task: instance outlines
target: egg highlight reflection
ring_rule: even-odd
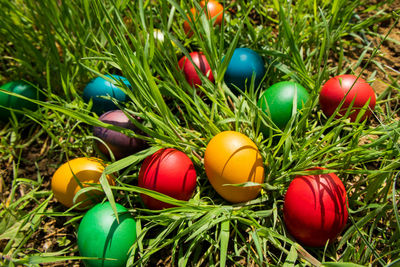
[[[51,181],[51,187],[55,198],[66,207],[71,207],[74,205],[73,200],[77,192],[83,187],[91,186],[91,184],[100,184],[99,180],[103,171],[104,171],[105,165],[101,159],[95,158],[88,158],[83,157],[70,160],[59,167],[54,174]],[[92,190],[83,194],[82,194],[77,198],[76,203],[82,202],[77,208],[84,208],[91,204],[98,202],[98,197],[101,192],[96,190]],[[109,176],[106,177],[110,185],[114,185],[114,180]]]
[[[98,137],[106,143],[107,147],[103,143],[96,140],[96,145],[103,154],[109,156],[109,151],[107,148],[108,147],[111,151],[116,159],[120,159],[138,152],[146,148],[148,143],[143,140],[138,138],[130,137],[120,132],[101,127],[94,127],[93,132],[94,136]],[[115,110],[104,113],[99,119],[103,122],[131,130],[138,134],[144,135],[130,120],[125,114],[122,110]]]
[[[183,72],[187,81],[191,86],[199,85],[203,84],[197,72],[195,67],[189,59],[185,56],[183,56],[179,61],[178,63],[179,67]],[[190,56],[194,64],[198,67],[202,74],[208,78],[213,84],[214,82],[214,77],[211,70],[210,66],[204,54],[200,52],[191,52]]]
[[[24,99],[0,91],[0,120],[4,121],[8,121],[8,120],[11,115],[10,110],[7,108],[14,109],[20,111],[24,109],[35,110],[38,108],[38,105],[34,103]],[[40,100],[41,96],[39,91],[34,87],[28,83],[24,81],[20,80],[21,81],[13,81],[5,84],[0,87],[0,89],[10,92],[35,100]],[[18,118],[22,115],[19,113],[14,113]]]
[[[147,157],[140,168],[138,184],[141,187],[155,191],[167,195],[176,199],[186,201],[190,199],[196,187],[196,172],[193,164],[189,157],[184,153],[178,150],[171,148],[167,148],[159,150],[151,156]],[[173,207],[173,205],[158,200],[144,194],[140,195],[147,208],[154,209],[161,209]]]
[[[264,170],[262,157],[258,149],[252,140],[243,134],[233,131],[224,131],[213,137],[207,145],[204,157],[204,165],[207,177],[215,190],[226,200],[233,203],[237,203],[249,201],[256,198],[261,190],[261,186],[256,185],[246,186],[233,186],[228,184],[242,184],[248,182],[259,184],[264,183]]]
[[[333,242],[345,227],[348,217],[347,204],[347,194],[344,186],[341,180],[332,172],[327,174],[315,174],[296,176],[289,186],[284,199],[284,221],[287,229],[292,236],[299,242],[307,246],[316,247],[323,247],[328,241]],[[314,168],[318,170],[323,168]]]
[[[265,73],[264,61],[258,53],[248,48],[236,48],[231,58],[227,69],[224,76],[224,80],[227,85],[231,90],[235,91],[237,86],[240,90],[244,91],[250,87],[253,74],[255,77],[254,88],[258,87]]]
[[[100,259],[84,259],[85,266],[92,267],[125,267],[129,257],[129,250],[134,244],[137,238],[136,229],[136,221],[126,208],[117,203],[115,203],[119,221],[118,222],[109,202],[98,204],[89,210],[84,216],[79,226],[77,236],[78,244],[78,248],[81,256],[85,257],[102,258]]]
[[[283,81],[274,84],[265,91],[264,91],[259,100],[257,104],[263,111],[267,115],[271,118],[275,125],[282,129],[286,127],[287,123],[289,122],[293,115],[293,110],[295,106],[297,112],[305,106],[309,98],[309,95],[306,89],[301,85],[297,83],[289,81]]]
[[[104,98],[106,97],[111,97],[115,99],[120,102],[126,102],[126,94],[118,87],[121,87],[121,83],[125,84],[129,89],[131,86],[128,80],[124,77],[117,75],[104,75],[110,79],[110,81],[100,77],[95,78],[88,83],[84,89],[83,94],[83,98],[85,102],[89,102],[91,98],[93,102],[92,111],[99,115],[105,112],[118,109],[118,108],[111,99]]]

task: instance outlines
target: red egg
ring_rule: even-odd
[[[155,191],[167,195],[176,199],[186,201],[190,199],[196,187],[196,172],[193,164],[189,157],[184,153],[175,149],[169,148],[161,149],[152,155],[146,158],[143,163],[139,172],[138,186]],[[173,207],[173,205],[160,201],[143,194],[141,196],[144,203],[149,209],[161,209]]]
[[[373,89],[366,81],[353,75],[341,75],[332,78],[325,83],[322,88],[319,99],[321,108],[325,115],[329,117],[333,114],[339,105],[343,98],[346,98],[338,113],[338,117],[345,115],[346,111],[354,100],[351,111],[350,116],[351,121],[355,121],[359,112],[366,103],[370,101],[368,105],[369,107],[361,119],[361,121],[371,115],[371,110],[374,109],[376,102],[376,97]]]
[[[106,128],[100,127],[94,127],[93,132],[94,136],[101,138],[105,142],[112,152],[116,159],[120,159],[138,152],[146,148],[147,148],[147,144],[144,140],[136,138],[130,137],[120,132],[114,131]],[[135,131],[137,133],[143,134],[130,120],[125,114],[122,110],[112,110],[101,115],[99,119],[103,122],[111,124],[117,126]],[[103,154],[109,156],[109,151],[103,143],[96,141],[96,145]]]
[[[195,67],[189,59],[185,56],[184,56],[179,60],[178,64],[180,69],[183,70],[186,79],[191,86],[197,85],[201,85],[202,84],[201,80],[196,71]],[[200,52],[191,52],[190,55],[193,61],[203,74],[205,76],[213,83],[214,83],[214,78],[209,64],[204,54]]]
[[[345,188],[340,179],[333,173],[328,174],[312,175],[297,176],[290,184],[285,196],[283,211],[284,211],[284,221],[287,229],[292,236],[299,242],[307,246],[316,247],[320,247],[325,245],[327,241],[333,242],[345,227],[348,217],[348,213],[346,205],[347,201],[347,196]],[[314,168],[318,170],[323,168]]]

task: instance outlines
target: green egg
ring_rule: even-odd
[[[292,113],[294,104],[296,102],[297,110],[301,110],[310,97],[307,91],[304,87],[297,83],[288,81],[278,82],[279,83],[274,84],[265,91],[262,94],[257,104],[271,119],[280,129],[284,129],[289,121],[292,117]],[[293,99],[296,97],[296,100]]]
[[[136,240],[136,223],[134,219],[130,214],[126,208],[116,203],[117,213],[118,211],[119,224],[116,218],[109,202],[105,202],[96,205],[85,214],[79,226],[77,235],[78,243],[78,248],[81,256],[86,257],[100,258],[102,259],[84,260],[85,265],[89,267],[120,267],[125,266],[129,256],[129,251]]]
[[[34,103],[16,96],[10,95],[4,92],[0,91],[0,120],[4,121],[8,121],[11,114],[9,108],[22,111],[23,109],[36,110],[38,105]],[[37,89],[31,85],[26,82],[22,81],[14,81],[7,83],[0,87],[2,89],[6,91],[14,93],[28,98],[37,100],[40,99],[40,95]],[[18,116],[21,115],[18,113],[14,113]]]

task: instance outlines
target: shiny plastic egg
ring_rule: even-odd
[[[299,242],[307,246],[316,247],[325,246],[327,241],[333,242],[345,227],[348,217],[348,213],[346,205],[347,201],[347,196],[345,188],[341,180],[333,173],[328,174],[296,176],[289,186],[285,196],[283,209],[284,213],[284,221],[287,229],[292,236]]]
[[[27,100],[10,95],[6,93],[0,91],[0,120],[7,121],[11,115],[9,110],[7,108],[18,110],[28,109],[31,110],[36,110],[38,106],[34,103]],[[39,100],[40,98],[40,94],[38,90],[34,87],[26,82],[22,81],[14,81],[7,83],[0,87],[0,89],[20,95],[26,97],[30,99]],[[19,112],[14,115],[20,116]]]
[[[145,159],[140,169],[138,184],[140,187],[148,189],[167,195],[176,199],[186,201],[190,199],[196,187],[196,172],[193,164],[189,157],[184,153],[178,150],[170,148],[161,149]],[[147,208],[154,209],[161,209],[173,207],[172,205],[155,199],[144,194],[140,195]]]
[[[243,187],[228,185],[231,184],[242,184],[247,182],[251,182],[260,184],[264,182],[264,170],[262,157],[258,149],[252,140],[243,134],[233,131],[224,131],[213,137],[207,145],[204,157],[204,165],[207,177],[213,187],[217,192],[221,196],[226,200],[233,203],[245,202],[256,198],[261,190],[261,186],[249,186]]]
[[[207,18],[211,19],[215,19],[214,24],[215,25],[221,25],[223,17],[223,12],[224,8],[223,7],[218,1],[212,0],[208,0],[207,2],[207,6],[204,11],[206,12]],[[190,37],[194,34],[193,33],[189,24],[186,20],[183,25],[185,33]],[[194,8],[193,8],[189,11],[192,13],[194,18],[196,19],[197,13],[196,9]],[[200,5],[203,9],[206,5],[206,1],[200,1]],[[190,16],[189,19],[190,21]]]
[[[189,59],[185,56],[183,56],[179,61],[178,63],[179,67],[183,72],[187,81],[191,86],[200,85],[202,84],[202,82],[196,71],[195,67]],[[191,52],[190,56],[195,64],[200,70],[204,76],[206,76],[213,84],[214,82],[214,78],[211,69],[207,60],[204,54],[200,52]]]
[[[115,99],[120,102],[126,102],[126,95],[119,87],[120,82],[124,83],[126,86],[131,87],[129,81],[124,77],[117,75],[104,75],[112,80],[110,81],[100,77],[95,78],[88,83],[84,89],[83,94],[83,98],[85,102],[89,102],[91,98],[93,102],[92,111],[99,115],[105,112],[118,109],[118,108],[111,99],[107,99],[103,97],[111,97]]]
[[[129,257],[129,250],[134,244],[137,238],[136,229],[136,223],[134,219],[126,208],[117,203],[115,204],[117,210],[119,222],[117,220],[109,202],[105,202],[96,205],[86,212],[79,226],[77,236],[78,244],[78,248],[81,256],[85,257],[100,258],[102,259],[88,259],[84,260],[85,265],[89,267],[121,267],[125,266]]]
[[[283,129],[287,124],[292,117],[293,111],[294,102],[296,103],[297,110],[301,110],[309,99],[309,95],[307,91],[304,87],[297,83],[288,81],[282,81],[284,82],[279,82],[273,85],[263,92],[257,104],[264,112],[266,114],[271,117],[271,119],[279,128]],[[297,96],[296,100],[294,101],[294,97]]]
[[[70,207],[74,206],[73,200],[76,194],[81,188],[80,184],[84,187],[92,186],[90,184],[99,184],[100,177],[105,167],[105,165],[101,159],[80,157],[73,159],[65,163],[58,168],[52,177],[51,186],[55,198],[65,206]],[[76,203],[82,202],[77,208],[84,208],[89,205],[98,202],[99,191],[95,190],[90,191],[82,194],[77,198]],[[111,177],[107,177],[109,184],[114,186],[114,181]]]
[[[235,91],[235,86],[243,91],[251,85],[252,76],[255,75],[255,79],[254,88],[258,87],[265,73],[264,61],[258,53],[248,48],[239,48],[235,49],[228,66],[224,76],[224,80],[228,87]]]
[[[206,8],[208,17],[214,19],[215,19],[214,25],[221,25],[223,17],[223,9],[224,11],[223,5],[218,2],[219,1],[212,0],[208,0],[206,1],[200,1],[200,5],[203,9],[205,6],[207,1],[207,6]]]
[[[339,111],[337,117],[344,116],[353,101],[354,101],[351,110],[350,116],[351,121],[355,121],[361,109],[369,102],[367,109],[361,120],[362,121],[371,115],[371,110],[374,109],[376,102],[376,97],[373,89],[366,81],[353,75],[339,75],[328,80],[323,86],[321,90],[319,100],[321,109],[328,118],[334,113],[343,99],[345,98],[344,102]]]
[[[130,137],[120,132],[101,127],[94,127],[93,132],[94,136],[99,137],[106,143],[107,148],[102,142],[96,141],[96,145],[103,154],[109,156],[109,151],[107,147],[112,151],[113,154],[116,159],[120,159],[138,152],[146,148],[147,144],[144,140],[136,138]],[[125,114],[122,110],[114,110],[105,113],[98,118],[103,122],[124,128],[129,129],[140,134],[144,134],[139,130],[135,126]]]

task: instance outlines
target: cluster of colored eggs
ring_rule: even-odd
[[[116,204],[118,216],[118,221],[108,201],[94,206],[85,214],[78,228],[78,246],[81,256],[92,258],[83,260],[87,266],[125,266],[129,256],[129,251],[136,240],[136,224],[134,219],[123,206]],[[196,182],[196,173],[192,162],[183,152],[170,148],[160,150],[145,159],[139,173],[139,186],[151,190],[182,200],[189,200],[195,190]],[[58,168],[52,178],[52,190],[56,199],[67,207],[84,208],[99,201],[98,195],[99,191],[86,191],[77,197],[77,193],[80,189],[98,184],[105,167],[104,163],[100,159],[92,158],[77,158],[67,162]],[[161,209],[173,206],[142,194],[141,198],[147,207],[153,209]],[[107,175],[108,184],[115,185],[114,180]]]
[[[346,206],[347,198],[344,185],[334,173],[326,174],[297,176],[290,184],[284,199],[284,221],[289,233],[300,242],[309,246],[324,246],[328,240],[332,242],[345,226],[348,215]],[[253,200],[259,195],[264,178],[264,170],[262,157],[255,143],[248,137],[238,132],[226,131],[218,134],[211,139],[206,148],[204,158],[204,167],[210,183],[217,193],[226,200],[233,203],[239,203]],[[78,247],[82,256],[95,258],[84,262],[89,266],[125,266],[130,250],[136,239],[136,224],[134,219],[122,205],[116,204],[119,221],[115,217],[110,202],[94,205],[83,217],[78,230]],[[171,148],[166,148],[158,151],[144,160],[139,173],[139,186],[181,200],[189,200],[195,191],[196,183],[196,171],[190,158],[182,152]],[[55,173],[52,180],[52,189],[56,198],[67,207],[84,208],[98,201],[98,191],[94,190],[84,192],[76,197],[77,192],[82,188],[97,185],[106,165],[99,159],[78,158],[69,161],[61,166]],[[361,109],[365,109],[361,120],[366,118],[374,107],[376,100],[372,88],[363,80],[350,75],[336,77],[328,81],[323,87],[320,94],[320,105],[325,115],[330,116],[335,113],[337,107],[341,105],[338,115],[344,116],[350,106],[354,111],[350,115],[351,121],[355,121]],[[123,88],[131,88],[130,84],[124,77],[113,75],[106,78],[97,77],[86,86],[83,97],[86,102],[92,102],[92,110],[100,116],[100,121],[138,132],[138,130],[127,115],[113,102],[126,102],[126,97]],[[284,129],[293,116],[293,109],[301,110],[309,98],[307,90],[296,82],[282,81],[273,85],[261,94],[258,105],[263,112],[268,115],[277,127]],[[247,48],[238,48],[233,53],[224,76],[225,83],[233,91],[238,90],[245,91],[251,87],[258,88],[265,74],[264,62],[256,52]],[[119,132],[100,127],[94,127],[93,133],[103,141],[96,143],[100,151],[107,156],[111,150],[117,160],[135,153],[148,146],[142,140],[129,137]],[[203,85],[200,73],[214,84],[214,77],[205,55],[200,52],[192,52],[189,59],[184,56],[179,62],[179,66],[191,86]],[[206,9],[208,18],[214,18],[215,24],[220,24],[222,19],[222,9],[213,1],[208,1]],[[153,198],[145,194],[141,194],[144,205],[151,209],[162,209],[172,207],[172,205]],[[35,108],[26,104],[15,105],[11,100],[3,101],[4,97],[0,97],[1,106]],[[7,85],[1,88],[15,93],[13,85]],[[190,35],[192,30],[186,21],[185,31]],[[115,185],[114,180],[107,175],[108,184]],[[20,93],[34,99],[37,95]],[[29,92],[37,92],[30,89],[23,89]],[[204,7],[206,2],[199,3]]]
[[[366,81],[353,75],[341,75],[328,80],[323,86],[320,93],[320,105],[324,114],[329,118],[340,107],[336,117],[344,116],[349,109],[349,116],[351,121],[355,121],[359,113],[362,111],[363,115],[360,119],[361,121],[367,118],[375,107],[376,99],[374,91]],[[271,118],[272,122],[280,129],[284,129],[294,114],[293,110],[300,111],[305,105],[310,98],[306,89],[299,83],[288,81],[283,81],[272,85],[261,94],[257,104],[262,111]],[[225,83],[233,90],[239,89],[243,91],[251,86],[252,79],[256,89],[260,84],[265,72],[264,64],[262,58],[253,50],[246,48],[239,48],[234,51],[224,77]],[[197,69],[214,84],[214,78],[210,66],[204,54],[200,52],[191,52],[192,62],[185,56],[180,59],[179,66],[182,70],[188,83],[193,86],[202,85]]]
[[[96,204],[102,198],[99,198],[101,191],[95,190],[86,191],[77,197],[78,190],[98,184],[105,167],[104,163],[101,159],[93,158],[76,158],[65,163],[57,169],[53,176],[51,184],[52,190],[56,199],[61,203],[67,207],[73,207],[79,209],[87,208],[89,206],[96,205],[87,211],[79,225],[77,238],[78,240],[78,246],[81,256],[94,259],[84,259],[86,265],[95,267],[102,266],[125,266],[128,259],[129,250],[136,240],[136,224],[134,218],[129,214],[128,210],[119,204],[115,204],[118,215],[118,221],[115,216],[110,204],[108,202]],[[108,183],[113,186],[115,183],[111,176],[107,176]]]

